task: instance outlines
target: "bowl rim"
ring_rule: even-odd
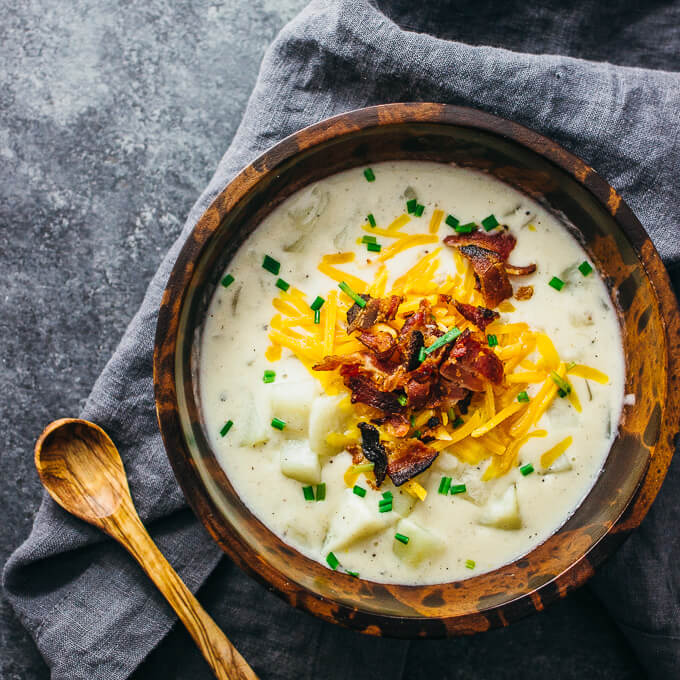
[[[425,102],[384,104],[345,112],[301,129],[266,150],[242,170],[220,191],[189,234],[176,260],[163,293],[154,342],[153,375],[157,417],[165,449],[177,481],[194,513],[216,542],[239,567],[292,605],[334,623],[356,627],[352,620],[352,608],[318,594],[291,580],[256,554],[233,530],[225,532],[225,526],[231,527],[205,489],[183,437],[178,408],[174,359],[177,347],[177,321],[197,259],[226,214],[254,187],[265,173],[269,173],[301,152],[346,135],[390,125],[417,124],[451,125],[491,133],[532,151],[556,166],[585,188],[612,217],[631,244],[657,296],[661,319],[665,327],[667,398],[660,426],[660,435],[651,453],[656,464],[648,466],[641,482],[629,500],[624,512],[586,552],[565,571],[512,602],[524,601],[524,606],[513,607],[512,620],[539,609],[585,583],[600,563],[642,522],[659,490],[674,452],[674,441],[680,416],[680,347],[669,340],[680,335],[680,314],[668,274],[651,240],[635,215],[618,193],[584,161],[546,137],[520,124],[473,108]],[[406,619],[388,614],[372,614],[393,624],[385,627],[369,626],[361,632],[412,638],[412,632],[442,637],[442,629],[427,622],[440,621],[440,617],[414,617]],[[487,628],[508,624],[509,620],[502,615],[489,621]],[[445,629],[444,635],[475,631],[475,624],[467,631]]]

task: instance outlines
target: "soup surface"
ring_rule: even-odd
[[[615,436],[623,402],[624,362],[616,313],[603,282],[580,245],[556,217],[527,196],[485,174],[451,165],[403,160],[345,171],[302,189],[276,208],[237,251],[211,301],[200,344],[200,396],[207,434],[223,468],[245,504],[271,530],[302,553],[334,569],[379,582],[409,584],[448,582],[488,571],[521,557],[556,531],[576,509],[597,478]]]

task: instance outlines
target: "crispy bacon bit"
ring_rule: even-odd
[[[386,360],[393,354],[396,349],[396,344],[389,332],[382,331],[360,331],[356,338],[369,349],[374,352],[377,358],[381,360]]]
[[[506,263],[505,268],[506,273],[511,276],[524,276],[532,274],[536,271],[536,264],[532,264],[525,266],[519,266],[511,265]]]
[[[459,410],[461,415],[467,415],[471,401],[473,396],[472,391],[467,391],[466,396],[461,399],[457,404]]]
[[[406,384],[405,387],[409,407],[414,410],[417,410],[424,407],[430,393],[431,387],[428,382],[419,382],[411,378]]]
[[[443,242],[448,246],[458,248],[463,255],[471,262],[480,288],[486,304],[493,309],[505,299],[512,297],[512,287],[508,279],[508,275],[519,276],[531,274],[537,269],[535,263],[524,267],[507,264],[507,260],[516,243],[516,239],[509,231],[505,230],[490,234],[478,230],[467,234],[457,234],[446,237]]]
[[[403,408],[399,401],[397,396],[392,392],[383,392],[378,389],[371,380],[369,376],[356,373],[355,375],[350,375],[345,378],[345,384],[352,391],[351,400],[352,403],[360,402],[389,413],[397,413]]]
[[[515,291],[514,296],[517,300],[526,300],[530,299],[533,295],[534,290],[532,286],[521,286]]]
[[[357,425],[361,432],[363,453],[366,459],[374,463],[374,473],[376,481],[376,485],[379,487],[385,479],[388,464],[387,455],[385,448],[381,442],[379,432],[376,427],[365,422],[361,422]]]
[[[460,251],[471,263],[486,304],[490,307],[496,307],[505,299],[512,297],[513,291],[507,276],[502,258],[493,251],[473,245],[461,246]]]
[[[476,306],[454,301],[455,309],[466,319],[482,330],[483,330],[492,322],[500,317],[499,313],[482,306]]]
[[[395,442],[394,447],[394,454],[391,456],[387,465],[387,473],[395,486],[400,486],[425,470],[432,464],[438,455],[437,451],[427,446],[422,442],[416,439],[412,439],[402,442]]]
[[[440,369],[442,376],[458,385],[474,391],[483,391],[485,379],[495,384],[501,384],[504,374],[503,364],[493,351],[473,338],[468,328],[457,340],[447,358],[443,363]]]
[[[313,370],[322,371],[328,371],[350,367],[356,367],[360,366],[365,369],[374,366],[374,357],[369,352],[363,351],[359,351],[343,355],[329,355],[325,357],[322,362],[313,366]]]
[[[426,299],[422,299],[419,305],[419,309],[415,312],[407,316],[400,332],[400,337],[403,339],[407,338],[410,333],[415,330],[421,330],[425,339],[440,337],[443,333],[439,328],[436,323],[433,316],[430,304]]]
[[[420,355],[420,351],[424,346],[424,340],[422,332],[418,330],[413,330],[407,337],[405,344],[407,345],[405,353],[406,357],[406,370],[411,371],[417,369],[420,364],[419,355]]]
[[[374,424],[384,426],[388,434],[394,437],[402,438],[406,436],[410,429],[410,423],[402,414],[391,414],[383,418],[376,419],[372,421]]]
[[[456,234],[448,236],[444,239],[444,243],[449,246],[460,248],[467,246],[475,246],[487,250],[494,251],[505,263],[516,244],[516,238],[508,231],[504,230],[491,234],[477,230],[467,234]]]
[[[357,465],[361,463],[363,458],[363,454],[362,449],[359,445],[355,444],[351,444],[347,446],[347,450],[350,455],[352,459],[352,464]]]
[[[467,398],[472,396],[469,390],[450,381],[441,376],[441,379],[431,392],[430,396],[425,404],[426,408],[440,408],[447,409],[463,402]]]
[[[348,335],[357,330],[367,330],[377,323],[394,320],[399,307],[403,301],[403,297],[399,296],[391,296],[383,298],[372,298],[370,295],[364,294],[360,296],[366,301],[366,305],[362,308],[356,303],[347,311],[347,330]]]

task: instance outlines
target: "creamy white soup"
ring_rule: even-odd
[[[212,299],[202,333],[200,359],[201,404],[208,438],[233,486],[249,509],[286,543],[330,568],[364,579],[386,583],[427,584],[463,579],[510,563],[543,542],[569,518],[595,483],[616,433],[624,396],[624,361],[616,313],[603,282],[581,246],[558,218],[527,196],[486,174],[445,164],[403,161],[347,170],[302,189],[277,207],[242,245],[230,263]]]

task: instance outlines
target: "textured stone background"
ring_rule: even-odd
[[[114,349],[141,300],[145,287],[233,136],[256,77],[263,52],[283,24],[297,13],[306,0],[148,0],[144,2],[83,0],[6,0],[0,4],[0,353],[0,441],[0,565],[28,533],[41,493],[31,458],[35,435],[53,418],[77,414],[93,382]],[[0,679],[48,678],[45,666],[4,600],[0,601]]]
[[[232,137],[253,84],[262,53],[282,24],[294,15],[306,0],[149,0],[135,3],[128,0],[5,0],[0,3],[0,286],[0,395],[0,565],[28,532],[41,493],[32,462],[32,447],[39,430],[53,418],[76,414],[142,298],[145,286]],[[419,680],[425,672],[422,658],[429,659],[427,677],[514,678],[513,662],[529,653],[535,657],[535,679],[560,669],[560,678],[638,678],[641,674],[621,638],[587,590],[582,590],[539,617],[519,623],[511,629],[443,645],[433,642],[413,644],[405,677]],[[5,601],[0,601],[0,680],[29,680],[50,675]],[[206,678],[211,677],[182,628],[176,628],[136,674],[136,678]],[[225,561],[199,594],[220,624],[228,628],[230,592],[228,574],[234,567]],[[555,660],[540,654],[542,635],[562,639],[564,652]],[[263,607],[286,607],[263,590]]]

